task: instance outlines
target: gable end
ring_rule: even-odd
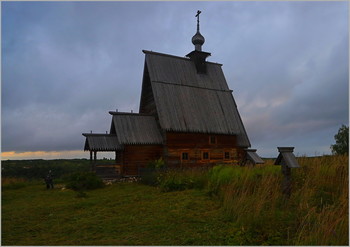
[[[139,111],[140,114],[157,115],[157,112],[152,89],[151,84],[149,73],[147,65],[147,62],[145,61],[143,78],[141,96],[140,102]]]

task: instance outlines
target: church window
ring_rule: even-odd
[[[202,155],[202,159],[204,160],[208,160],[209,158],[209,152],[203,152]]]
[[[183,161],[184,160],[188,160],[189,158],[189,156],[187,152],[183,152],[181,157]]]

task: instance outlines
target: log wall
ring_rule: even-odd
[[[145,168],[149,162],[158,159],[162,156],[163,149],[163,145],[125,145],[124,147],[123,158],[123,164],[122,171],[123,175],[138,175],[138,169],[141,168]]]
[[[215,135],[196,133],[168,133],[166,135],[167,142],[165,146],[165,159],[170,167],[189,167],[202,166],[208,164],[226,163],[237,164],[242,160],[244,153],[244,149],[236,146],[236,136],[232,135]],[[225,152],[228,153],[225,158]],[[187,156],[189,159],[183,159]],[[185,155],[182,153],[188,153]]]
[[[169,167],[194,167],[218,164],[219,163],[234,164],[238,165],[242,160],[244,156],[244,149],[236,146],[236,136],[232,135],[215,135],[196,133],[177,133],[169,132],[165,134],[166,136],[166,145],[125,145],[124,150],[122,155],[118,155],[118,159],[122,159],[122,175],[138,175],[139,168],[145,168],[149,162],[163,157]]]

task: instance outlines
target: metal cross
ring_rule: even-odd
[[[199,16],[201,12],[202,11],[198,10],[196,16],[194,17],[197,17],[197,30],[199,33]]]

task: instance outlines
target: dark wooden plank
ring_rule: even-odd
[[[155,160],[160,158],[162,156],[163,148],[161,145],[125,145],[124,149],[123,160],[123,174],[126,175],[138,175],[138,169],[147,167],[148,163]]]

